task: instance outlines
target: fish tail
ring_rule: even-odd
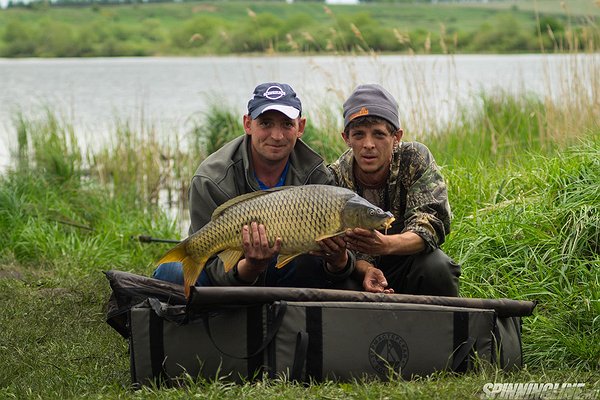
[[[185,245],[185,241],[180,243],[176,246],[168,251],[158,262],[158,265],[169,262],[182,262],[182,260],[188,256]]]
[[[184,284],[184,291],[186,298],[189,298],[190,292],[190,286],[194,285],[204,267],[207,260],[205,257],[200,260],[197,260],[186,251],[186,240],[169,251],[158,261],[158,265],[169,262],[181,262],[183,266]]]

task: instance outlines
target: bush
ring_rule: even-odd
[[[262,13],[253,17],[236,27],[233,27],[231,33],[231,51],[239,53],[250,52],[262,52],[269,51],[274,48],[278,47],[280,42],[285,43],[285,37],[280,35],[285,22],[281,19],[269,13]]]
[[[207,45],[213,38],[219,34],[219,30],[226,28],[219,19],[208,16],[198,16],[189,21],[185,22],[180,28],[177,28],[172,31],[170,39],[172,44],[176,47],[181,49],[198,48],[205,47],[207,52],[211,52]]]
[[[470,50],[478,52],[489,53],[524,52],[536,51],[539,47],[535,36],[526,32],[515,17],[509,14],[505,14],[495,18],[492,24],[488,23],[481,25],[479,29],[472,35],[472,39],[468,46]]]
[[[36,47],[35,40],[35,34],[29,25],[18,20],[11,20],[6,26],[3,37],[4,42],[6,43],[3,50],[2,56],[7,57],[29,57],[34,56]]]

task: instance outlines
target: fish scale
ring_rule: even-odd
[[[183,262],[186,295],[189,295],[189,285],[196,280],[208,259],[217,253],[223,261],[225,270],[229,270],[243,255],[242,237],[241,232],[244,225],[249,225],[253,222],[265,225],[269,243],[272,248],[277,237],[281,238],[280,258],[276,267],[283,266],[297,255],[319,249],[318,240],[342,233],[345,229],[357,227],[368,229],[375,229],[389,226],[394,219],[391,213],[383,211],[348,189],[324,185],[304,185],[306,186],[281,187],[239,196],[225,203],[216,209],[210,222],[167,253],[158,263],[177,261]]]
[[[324,207],[317,206],[328,200],[319,191],[311,190],[309,192],[317,195],[313,199],[291,192],[284,192],[279,196],[265,196],[257,198],[255,202],[242,202],[239,207],[234,206],[224,213],[220,224],[209,229],[216,233],[209,236],[209,241],[216,244],[207,246],[212,250],[217,251],[232,246],[240,247],[239,234],[243,225],[249,225],[252,221],[264,224],[270,220],[267,236],[272,247],[277,236],[282,238],[282,254],[292,254],[301,250],[306,251],[306,239],[314,239],[315,233],[324,234],[331,230],[339,231],[341,227],[341,222],[335,213],[328,213]],[[229,228],[219,238],[221,231],[219,225]],[[310,250],[316,250],[320,247],[316,244]],[[338,200],[334,207],[336,208],[342,203]],[[303,225],[309,229],[297,229]],[[293,210],[293,212],[285,212],[285,210]],[[220,245],[217,245],[216,241],[220,241]]]

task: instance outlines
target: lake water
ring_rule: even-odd
[[[557,98],[570,78],[587,79],[584,73],[574,73],[593,56],[596,69],[600,64],[599,55],[588,56],[583,62],[581,57],[552,55],[461,55],[457,56],[376,56],[252,57],[149,58],[37,59],[0,59],[0,170],[10,162],[9,154],[15,143],[14,119],[19,111],[28,118],[42,117],[47,107],[73,126],[86,144],[102,143],[114,132],[117,121],[128,121],[135,129],[143,123],[166,137],[185,132],[213,104],[227,107],[241,115],[256,84],[265,81],[281,81],[291,84],[302,99],[306,116],[317,124],[329,109],[331,115],[340,115],[343,100],[357,84],[374,82],[382,84],[399,100],[402,123],[406,131],[425,132],[433,125],[450,121],[460,105],[477,106],[477,93],[499,89],[514,93],[528,92]]]

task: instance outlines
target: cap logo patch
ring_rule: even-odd
[[[366,107],[362,107],[359,111],[353,114],[349,117],[349,120],[352,120],[358,117],[364,116],[369,114],[369,110]]]
[[[283,90],[278,86],[271,86],[264,92],[263,96],[271,100],[276,100],[286,95],[285,91]]]

